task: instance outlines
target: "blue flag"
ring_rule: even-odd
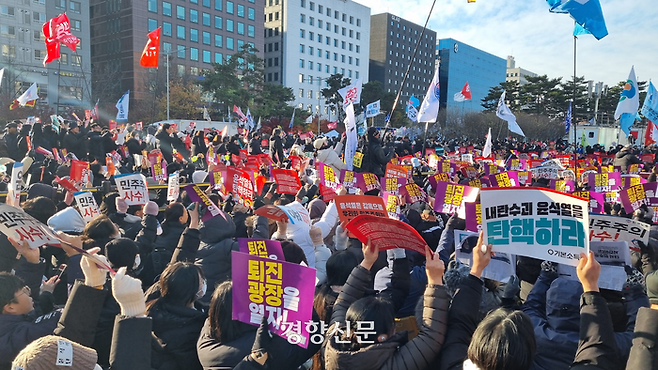
[[[630,135],[630,129],[634,122],[636,118],[636,114],[630,113],[623,113],[619,118],[621,130],[625,133],[627,137]]]
[[[607,29],[601,6],[599,0],[547,0],[550,7],[550,11],[556,13],[569,13],[574,20],[586,30],[592,34],[599,40],[608,35]]]
[[[651,81],[650,82],[645,100],[641,111],[644,116],[649,120],[655,123],[658,123],[658,93],[655,88]]]
[[[580,24],[576,23],[573,33],[574,36],[587,35],[591,35],[591,32],[590,32],[582,26]]]
[[[569,134],[571,124],[572,120],[572,108],[571,101],[570,103],[567,114],[565,120],[565,134]]]

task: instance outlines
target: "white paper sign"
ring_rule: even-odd
[[[598,282],[600,288],[615,290],[620,291],[623,289],[627,276],[624,265],[632,265],[630,253],[627,242],[623,241],[613,242],[601,242],[591,241],[590,247],[595,256],[596,260],[601,264],[601,271]],[[575,266],[570,266],[558,264],[558,272],[561,277],[565,277],[573,280],[578,281],[576,270]]]
[[[308,211],[304,206],[297,202],[295,202],[288,205],[282,206],[278,206],[289,218],[289,222],[294,225],[306,225],[310,228],[311,222],[310,215]]]
[[[621,217],[597,214],[589,214],[589,223],[590,227],[589,236],[590,241],[626,241],[631,249],[633,249],[633,240],[639,240],[648,245],[649,237],[650,225],[642,222]]]
[[[20,242],[24,240],[29,244],[30,248],[37,248],[45,244],[59,245],[60,243],[54,236],[50,230],[44,225],[26,213],[22,209],[6,204],[0,204],[0,232],[13,239]]]
[[[74,193],[74,196],[78,209],[84,220],[84,221],[88,223],[101,213],[94,197],[90,191],[86,191],[84,192],[78,192]]]
[[[179,170],[174,173],[169,175],[168,180],[168,185],[167,200],[175,202],[178,199],[180,191],[179,184]]]
[[[23,163],[19,162],[14,162],[13,167],[12,174],[10,183],[8,187],[8,192],[6,200],[6,204],[12,205],[16,207],[20,207],[20,194],[23,188],[22,184],[23,170]]]
[[[496,253],[492,257],[489,264],[485,268],[482,273],[481,277],[506,283],[512,275],[516,274],[516,256],[505,253]],[[468,266],[472,266],[473,259],[472,250],[469,243],[466,239],[470,237],[477,239],[478,233],[468,231],[454,230],[455,236],[455,251],[456,257],[459,262]]]
[[[138,173],[134,173],[130,174],[117,175],[114,177],[118,192],[128,205],[141,205],[145,204],[149,201],[149,197],[145,177]]]

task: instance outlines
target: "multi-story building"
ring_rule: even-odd
[[[365,84],[368,80],[368,67],[370,32],[370,8],[349,0],[323,0],[319,1],[301,0],[266,0],[265,13],[265,82],[277,83],[292,88],[295,95],[294,105],[299,108],[331,117],[331,109],[325,105],[319,91],[325,87],[325,80],[332,75],[339,73],[352,80],[361,79]]]
[[[506,81],[517,81],[521,86],[527,84],[528,82],[526,78],[528,76],[533,77],[537,77],[537,74],[519,67],[516,67],[515,60],[513,56],[507,56],[507,66]]]
[[[441,94],[440,98],[441,106],[447,109],[481,111],[481,99],[487,95],[490,88],[504,82],[506,77],[506,60],[451,38],[438,40],[437,51],[439,58],[439,73]],[[472,99],[463,103],[455,102],[453,98],[454,94],[461,91],[467,81],[469,83]]]
[[[9,98],[16,98],[36,81],[40,98],[37,102],[38,106],[52,108],[52,113],[65,113],[68,108],[89,109],[91,98],[91,72],[89,10],[84,1],[64,0],[47,1],[43,0],[0,0],[0,68],[6,67],[0,91]],[[46,54],[46,48],[42,27],[45,22],[65,12],[70,20],[71,31],[80,41],[75,52],[61,44],[61,58],[43,66]]]
[[[182,76],[201,76],[204,69],[212,69],[212,63],[222,63],[248,43],[258,49],[261,57],[263,41],[263,14],[264,0],[149,0],[128,2],[117,0],[91,0],[92,46],[92,58],[95,73],[100,74],[106,78],[93,78],[100,88],[107,88],[107,84],[115,84],[113,91],[115,101],[127,90],[131,91],[130,100],[131,112],[136,103],[151,103],[154,98],[154,81],[160,79],[157,75],[164,76],[168,54],[170,73]],[[147,41],[147,33],[162,26],[161,36],[159,72],[154,68],[142,68],[139,63],[142,51]]]
[[[406,101],[412,94],[422,100],[432,79],[435,68],[435,62],[436,32],[428,29],[423,32],[423,27],[389,13],[384,13],[371,16],[370,39],[370,80],[379,80],[386,92],[396,92],[402,88],[402,98]],[[410,62],[412,64],[404,86],[400,85]],[[417,42],[422,33],[423,34],[415,58],[411,60]]]

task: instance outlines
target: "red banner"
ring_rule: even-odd
[[[295,170],[277,169],[272,169],[272,176],[274,177],[274,181],[278,184],[277,192],[281,194],[291,194],[296,195],[301,188],[301,184],[299,178]]]

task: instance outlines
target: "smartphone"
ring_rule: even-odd
[[[57,280],[60,280],[62,275],[66,269],[67,268],[67,264],[61,264],[59,267],[59,272]]]
[[[192,202],[191,204],[187,206],[187,210],[191,210],[190,211],[194,210],[196,204],[197,204],[196,202]]]

